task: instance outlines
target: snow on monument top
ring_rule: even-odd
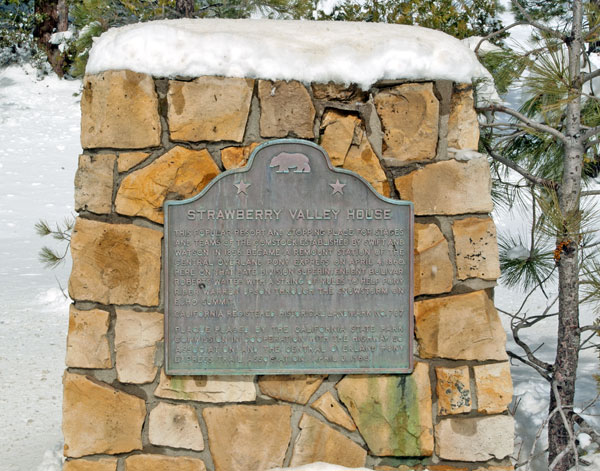
[[[426,80],[442,79],[470,83],[474,78],[485,77],[487,73],[472,51],[459,40],[441,32],[415,26],[395,25],[375,23],[268,20],[182,19],[139,23],[109,30],[96,40],[90,54],[86,72],[91,75],[108,70],[126,69],[162,77],[214,75],[282,80],[298,80],[306,83],[331,81],[348,84],[356,83],[365,89],[379,80],[392,79]]]

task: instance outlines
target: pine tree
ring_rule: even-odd
[[[553,4],[536,0],[512,0],[518,23],[532,25],[534,32],[534,46],[522,52],[506,50],[488,54],[482,59],[493,71],[500,87],[517,86],[525,92],[526,99],[520,109],[516,110],[502,104],[493,104],[479,109],[489,118],[482,131],[482,147],[496,162],[499,181],[504,182],[506,201],[520,201],[529,206],[532,219],[530,234],[517,239],[501,241],[501,264],[505,281],[546,292],[553,282],[558,293],[556,314],[552,312],[554,302],[545,312],[527,313],[523,311],[511,314],[514,340],[524,353],[509,352],[512,358],[530,366],[549,382],[550,392],[548,420],[548,465],[551,470],[567,471],[577,463],[576,426],[588,430],[584,418],[574,411],[576,375],[580,352],[597,336],[598,325],[580,326],[580,302],[599,300],[600,268],[595,247],[600,243],[589,227],[596,222],[591,218],[589,200],[600,193],[585,189],[586,183],[598,173],[598,136],[600,132],[600,101],[592,86],[593,79],[600,76],[600,71],[591,69],[587,50],[598,40],[600,27],[597,5],[593,2],[578,0]],[[523,342],[520,331],[554,315],[558,318],[557,346],[554,361],[550,363],[538,358],[536,347]],[[523,178],[518,182],[506,183],[506,166]]]

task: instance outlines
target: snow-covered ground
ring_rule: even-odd
[[[34,71],[17,68],[0,70],[0,251],[3,262],[0,266],[0,415],[4,421],[0,431],[0,471],[58,471],[61,467],[61,379],[63,371],[68,315],[68,302],[59,290],[59,283],[65,288],[70,268],[67,264],[54,271],[45,270],[36,258],[41,246],[53,241],[41,239],[34,233],[34,225],[38,220],[59,221],[73,213],[73,181],[79,149],[79,81],[61,81],[52,76],[38,82]],[[516,365],[512,369],[516,395],[521,400],[517,413],[518,433],[530,441],[545,416],[548,391],[546,385],[529,369]],[[592,350],[583,356],[579,373],[578,399],[581,405],[595,396],[596,387],[592,375],[598,372],[598,359]],[[556,329],[550,322],[530,334],[533,339],[543,344],[542,355],[550,353]],[[499,287],[496,292],[496,304],[502,308],[510,311],[518,304],[521,294]],[[499,231],[514,231],[523,224],[519,216],[498,212],[495,216]],[[545,299],[537,296],[532,302],[532,309],[544,308]],[[588,412],[599,414],[600,410],[597,406]],[[589,309],[585,316],[590,319],[593,314]]]
[[[0,429],[0,471],[59,470],[60,466],[55,453],[61,446],[61,417],[62,395],[61,379],[64,368],[65,344],[68,315],[68,302],[62,295],[57,279],[65,287],[70,267],[66,266],[49,272],[38,262],[37,255],[42,245],[53,242],[39,238],[34,231],[34,225],[38,220],[59,221],[73,213],[73,181],[79,150],[79,96],[80,82],[59,81],[55,76],[38,81],[34,70],[25,71],[19,67],[0,70],[0,253],[2,262],[0,266],[0,415],[2,422]]]

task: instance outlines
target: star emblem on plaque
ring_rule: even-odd
[[[242,194],[248,195],[247,194],[247,190],[251,185],[251,183],[246,183],[242,180],[241,179],[239,183],[234,183],[234,185],[237,189],[237,195]]]
[[[338,194],[343,195],[343,188],[347,185],[345,184],[340,183],[339,178],[338,180],[337,178],[335,183],[330,183],[329,186],[333,189],[332,191],[332,195]]]
[[[369,183],[354,172],[334,167],[324,149],[309,141],[282,139],[263,143],[253,151],[246,166],[221,173],[205,186],[198,195],[183,201],[170,200],[165,203],[164,241],[165,367],[167,375],[290,374],[364,373],[393,374],[410,373],[413,367],[413,203],[390,199],[377,193]]]

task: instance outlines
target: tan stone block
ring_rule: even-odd
[[[437,367],[435,368],[437,380],[436,386],[436,390],[438,398],[438,415],[450,415],[470,412],[472,403],[471,396],[469,367],[465,366],[454,368]]]
[[[493,459],[502,459],[513,453],[514,421],[512,417],[501,415],[496,416],[469,418],[454,418],[442,419],[435,427],[436,447],[436,452],[441,459],[461,461],[485,461]]]
[[[149,421],[149,441],[154,445],[188,449],[201,452],[204,448],[204,442],[197,415],[195,409],[189,405],[175,405],[161,402],[150,412]]]
[[[321,462],[334,464],[351,468],[364,467],[367,452],[359,445],[339,432],[315,418],[304,413],[299,424],[301,431],[295,442],[289,467],[295,467],[310,463]]]
[[[212,455],[216,471],[234,471],[267,470],[275,467],[282,466],[291,436],[291,407],[286,405],[251,406],[247,405],[232,405],[221,407],[210,407],[203,409],[202,413],[207,427],[209,447]]]
[[[484,365],[474,367],[474,373],[477,391],[478,408],[478,412],[489,414],[503,413],[512,400],[513,392],[513,388],[509,362],[503,363]]]
[[[400,194],[401,199],[414,201],[416,215],[432,215],[439,214],[448,215],[472,213],[489,213],[493,208],[491,197],[491,181],[488,161],[482,158],[478,158],[465,162],[453,160],[439,162],[428,165],[407,175],[395,178],[395,185]]]
[[[159,299],[161,260],[161,246],[162,232],[129,224],[110,224],[78,218],[72,234],[71,247],[73,265],[69,283],[69,295],[76,300],[97,302],[103,304],[115,304],[153,306],[158,305]]]
[[[101,147],[133,149],[151,147],[160,145],[161,126],[158,111],[158,98],[152,76],[125,70],[118,71],[107,71],[101,74],[85,76],[83,80],[83,91],[81,101],[81,144],[84,149]]]
[[[343,168],[357,173],[370,183],[377,192],[386,197],[390,197],[390,188],[387,178],[379,160],[367,138],[366,133],[362,127],[357,130],[356,140],[357,144],[353,144],[350,148],[344,162]]]
[[[343,166],[347,155],[355,137],[355,129],[360,125],[361,121],[359,117],[339,110],[327,110],[324,115],[321,124],[321,140],[320,145],[325,149],[329,156],[333,166]]]
[[[489,218],[482,219],[473,217],[454,221],[452,226],[454,237],[458,278],[462,280],[470,278],[480,278],[488,280],[495,280],[500,276],[499,257],[496,230],[493,220]]]
[[[154,312],[139,312],[117,308],[116,313],[115,341],[116,359],[116,368],[119,382],[124,383],[144,384],[152,382],[156,376],[158,369],[154,362],[158,342],[164,338],[164,317],[162,313]]]
[[[142,449],[141,433],[146,413],[146,409],[144,400],[117,390],[103,383],[92,381],[90,377],[65,372],[63,379],[64,390],[63,399],[63,418],[64,456],[75,458],[93,454],[117,454]]]
[[[431,299],[415,302],[415,332],[419,346],[419,355],[423,358],[447,358],[459,360],[507,360],[507,355],[505,349],[506,335],[494,306],[485,291],[478,291],[472,293]]]
[[[479,125],[473,97],[473,90],[471,84],[457,84],[452,95],[451,102],[451,109],[448,124],[448,147],[459,149],[477,150],[479,141]]]
[[[93,156],[83,154],[79,156],[79,163],[75,178],[75,211],[87,210],[97,214],[107,214],[111,212],[113,188],[113,180],[114,164],[117,157],[113,154],[100,154]]]
[[[147,471],[151,470],[162,471],[206,471],[205,463],[199,459],[181,456],[176,457],[151,454],[140,454],[130,456],[125,459],[125,471]]]
[[[122,182],[116,196],[115,207],[118,213],[130,216],[142,216],[160,224],[164,223],[163,204],[166,197],[184,199],[194,196],[200,192],[220,171],[207,150],[196,151],[181,147],[175,147],[149,165],[126,176]]]
[[[319,412],[328,420],[352,432],[356,430],[356,426],[350,416],[346,412],[338,401],[334,397],[331,392],[327,391],[311,404],[311,408]]]
[[[66,461],[63,465],[63,471],[116,471],[117,469],[118,460],[115,458],[112,459],[108,458],[100,458],[102,459],[95,460],[79,459]]]
[[[387,466],[376,466],[374,469],[377,471],[469,471],[469,469],[465,467],[461,466],[445,465],[438,465],[429,464],[425,465],[414,465],[410,466],[406,465],[401,465],[397,467]]]
[[[355,84],[353,84],[346,86],[333,82],[326,83],[312,83],[311,86],[315,100],[350,102],[362,102],[367,101],[369,97],[369,93],[361,89]]]
[[[110,348],[107,336],[110,322],[110,314],[106,311],[96,309],[88,311],[80,311],[72,305],[70,307],[68,333],[66,355],[66,366],[74,368],[93,368],[104,369],[112,367]]]
[[[310,398],[320,386],[327,375],[265,375],[258,378],[258,383],[261,393],[280,400],[302,404],[306,404]]]
[[[418,362],[411,375],[368,375],[347,376],[336,385],[340,399],[345,404],[372,454],[379,456],[430,456],[433,451],[433,433],[431,389],[429,377],[429,368],[426,363]]]
[[[384,134],[383,139],[383,156],[387,158],[394,158],[404,162],[428,160],[435,158],[438,138],[439,102],[435,96],[432,83],[410,83],[401,85],[379,92],[374,98],[375,107],[380,118]]]
[[[449,255],[448,243],[439,228],[434,224],[414,224],[414,231],[415,240],[414,247],[414,296],[418,296],[424,294],[436,294],[445,293],[451,291],[453,286],[453,267]]]
[[[160,376],[160,381],[154,393],[155,396],[169,399],[186,400],[215,403],[234,402],[253,402],[256,398],[256,389],[253,376],[167,376],[163,369]]]
[[[254,84],[252,79],[205,76],[190,82],[170,81],[167,97],[168,105],[168,116],[170,135],[173,140],[194,141],[229,141],[242,142],[248,117]]]
[[[476,469],[475,471],[513,471],[515,470],[514,466],[510,465],[508,466],[495,466],[481,467]]]
[[[253,143],[247,146],[237,147],[227,147],[221,150],[221,160],[225,169],[228,170],[237,168],[241,168],[245,166],[252,152],[260,143]]]
[[[315,110],[310,96],[304,85],[296,81],[273,81],[259,80],[258,93],[261,111],[260,120],[260,133],[262,137],[285,137],[289,135],[301,138],[314,138],[313,124],[315,117]]]
[[[150,153],[144,152],[119,152],[117,162],[117,168],[119,173],[125,172],[142,162],[150,155]]]

